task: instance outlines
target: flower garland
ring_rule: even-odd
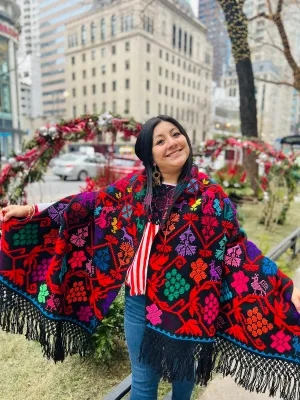
[[[10,158],[0,173],[0,205],[3,206],[10,204],[26,203],[26,195],[25,188],[27,184],[41,180],[52,158],[56,156],[62,148],[67,142],[76,142],[82,138],[86,141],[94,139],[100,133],[112,133],[112,140],[114,142],[117,132],[121,132],[125,140],[132,136],[136,137],[139,133],[142,125],[131,118],[122,118],[121,116],[107,113],[101,115],[85,115],[79,118],[67,121],[63,121],[59,124],[43,126],[35,132],[34,138],[23,146],[23,151],[20,155],[15,154]]]

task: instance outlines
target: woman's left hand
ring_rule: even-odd
[[[300,312],[300,291],[295,287],[294,286],[291,300],[298,312],[299,314]]]

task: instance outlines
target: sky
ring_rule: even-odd
[[[198,4],[199,0],[192,0],[188,1],[190,4],[196,16],[197,16],[198,12],[197,10],[198,8]]]

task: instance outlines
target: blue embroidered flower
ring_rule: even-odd
[[[108,269],[109,265],[110,257],[109,250],[107,247],[103,249],[98,249],[95,254],[94,258],[94,262],[97,267],[101,270],[105,271]]]
[[[278,268],[276,264],[270,259],[266,257],[264,257],[262,264],[262,271],[267,275],[273,276],[276,275]]]

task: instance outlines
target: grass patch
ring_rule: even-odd
[[[38,400],[42,399],[53,400],[99,400],[130,373],[130,367],[127,352],[121,352],[118,360],[106,365],[93,359],[83,360],[76,356],[70,357],[63,363],[56,364],[42,357],[40,345],[35,342],[29,342],[23,336],[13,335],[0,331],[0,339],[1,343],[0,350],[0,398],[4,400]],[[256,243],[259,248],[265,253],[282,240],[300,225],[299,203],[293,203],[288,213],[286,224],[278,227],[271,233],[266,232],[263,226],[257,223],[262,211],[262,204],[254,205],[244,204],[239,211],[242,215],[244,220],[242,226],[246,230],[249,239]],[[171,384],[161,383],[159,390],[159,400],[171,389]],[[291,275],[293,268],[299,266],[299,258],[291,262],[286,262],[287,272]],[[192,400],[198,399],[201,389],[195,388]],[[280,266],[284,264],[284,260],[279,261]]]

